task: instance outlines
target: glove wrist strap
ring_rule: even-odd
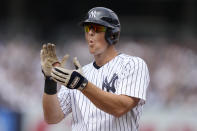
[[[53,95],[57,93],[57,83],[51,79],[50,80],[51,77],[46,76],[44,88],[44,92],[49,95]]]
[[[71,75],[70,79],[67,85],[68,88],[72,89],[76,89],[83,90],[86,86],[88,82],[88,80],[79,73],[75,71],[71,74]]]
[[[88,82],[88,81],[85,77],[82,83],[77,89],[82,90],[87,86]]]

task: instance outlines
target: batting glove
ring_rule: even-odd
[[[60,67],[54,67],[52,70],[52,74],[51,72],[52,79],[58,83],[59,83],[65,86],[70,89],[76,89],[83,90],[86,86],[88,82],[88,81],[83,75],[81,66],[79,62],[76,57],[73,60],[73,62],[75,66],[76,70],[71,70]]]
[[[46,77],[50,77],[51,75],[51,73],[52,67],[57,66],[59,66],[63,67],[63,66],[66,62],[69,56],[70,55],[65,55],[61,61],[61,63],[58,59],[56,55],[55,46],[56,45],[48,43],[47,46],[45,43],[43,46],[40,53],[41,61],[41,65],[42,71],[45,77],[46,79]]]

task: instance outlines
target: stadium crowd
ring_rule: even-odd
[[[155,106],[161,108],[176,107],[185,107],[192,108],[197,107],[196,103],[197,95],[197,80],[196,82],[197,74],[197,51],[191,48],[188,48],[178,43],[171,43],[168,41],[159,40],[145,41],[137,41],[125,39],[120,41],[121,45],[116,45],[120,52],[143,58],[147,62],[150,73],[150,84],[146,108]],[[0,45],[0,58],[1,62],[0,67],[0,106],[7,107],[15,111],[23,113],[29,111],[26,109],[36,110],[41,113],[41,96],[42,98],[44,79],[41,71],[40,60],[40,50],[43,43],[33,41],[13,40],[5,43],[1,42]],[[72,69],[72,57],[77,56],[79,59],[82,65],[84,65],[92,60],[84,40],[79,40],[73,41],[73,40],[60,45],[57,43],[57,54],[60,59],[66,53],[70,54],[71,57],[66,66]]]

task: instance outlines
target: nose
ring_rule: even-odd
[[[95,33],[94,29],[91,28],[88,33],[90,36],[94,36],[95,34]]]

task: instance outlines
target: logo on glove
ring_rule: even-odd
[[[78,83],[80,79],[78,76],[76,76],[70,85],[71,88],[75,88]]]

